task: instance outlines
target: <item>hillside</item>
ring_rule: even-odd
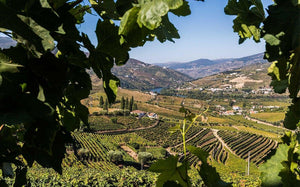
[[[270,85],[271,79],[272,78],[267,75],[267,70],[270,65],[269,63],[257,63],[249,65],[231,71],[227,71],[213,75],[212,75],[198,79],[191,83],[200,87],[205,87],[209,88],[212,87],[217,88],[221,88],[227,85],[231,85],[233,89],[234,88],[242,88],[257,89],[263,87],[267,87]]]
[[[131,89],[146,90],[150,90],[155,88],[164,87],[177,86],[193,79],[190,77],[177,71],[166,68],[163,68],[159,66],[144,63],[135,59],[129,59],[125,66],[116,66],[112,69],[112,73],[118,77],[121,81],[121,87],[124,88]],[[89,72],[92,76],[93,85],[97,85],[101,84],[94,73]]]
[[[218,59],[217,60],[201,59],[200,59],[189,62],[183,63],[163,63],[157,64],[157,65],[175,70],[185,74],[193,78],[199,78],[204,77],[226,71],[228,71],[239,68],[249,65],[254,64],[259,62],[264,63],[267,61],[263,59],[263,53],[259,53],[254,55],[241,58]]]

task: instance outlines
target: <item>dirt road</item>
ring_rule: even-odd
[[[138,156],[136,152],[135,152],[129,147],[125,145],[124,145],[119,146],[128,154],[134,159],[138,162]]]

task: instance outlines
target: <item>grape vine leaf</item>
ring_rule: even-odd
[[[283,72],[284,68],[279,66],[284,65],[284,63],[281,63],[277,61],[274,61],[268,69],[268,75],[270,75],[272,77],[272,81],[270,85],[271,86],[272,86],[275,92],[278,93],[285,93],[287,88],[288,88],[288,80],[285,72]]]
[[[26,173],[27,175],[27,167],[17,167],[16,172],[16,176],[15,180],[14,187],[17,187],[22,186],[27,184]]]
[[[210,166],[207,162],[207,159],[209,155],[208,153],[204,151],[200,148],[192,146],[187,146],[187,149],[193,154],[198,157],[198,158],[201,162],[200,168],[198,171],[199,174],[204,182],[205,185],[209,187],[219,187],[232,186],[232,184],[231,183],[227,183],[222,180],[214,167]]]
[[[127,10],[131,9],[133,7],[132,3],[133,5],[134,0],[117,0],[116,3],[116,9],[119,14],[119,15],[123,16]]]
[[[196,117],[197,116],[193,113],[188,109],[187,109],[182,105],[180,109],[179,110],[180,113],[184,113],[185,115],[185,119],[186,119],[192,122]]]
[[[183,2],[183,3],[179,8],[171,10],[169,11],[178,16],[187,16],[191,14],[191,12],[190,7],[187,1],[185,0]]]
[[[153,164],[150,166],[149,171],[160,173],[156,182],[156,186],[161,187],[165,186],[168,184],[170,185],[175,183],[171,183],[174,182],[181,185],[181,186],[186,187],[191,186],[190,179],[187,173],[187,170],[190,169],[189,165],[187,161],[185,161],[182,163],[178,163],[178,156],[171,156],[166,159],[162,159],[158,160]]]
[[[298,179],[299,174],[298,171],[298,160],[299,154],[298,152],[299,148],[299,144],[297,136],[294,132],[286,132],[282,139],[284,144],[280,144],[276,151],[276,153],[259,168],[261,171],[262,186],[299,186],[300,182]]]
[[[137,18],[137,22],[140,28],[141,28],[144,26],[149,29],[152,30],[153,30],[159,26],[162,20],[162,18],[161,17],[167,14],[169,10],[169,8],[168,3],[162,0],[155,0],[151,1],[147,1],[143,3],[139,4],[141,5],[141,9],[140,10]]]
[[[40,38],[37,34],[32,31],[32,29],[19,18],[15,10],[7,6],[6,6],[5,2],[1,1],[0,4],[0,27],[5,29],[12,30],[17,34],[26,40],[30,45],[34,46],[34,47],[37,51],[41,52],[45,51],[42,45],[42,38]],[[10,24],[10,23],[14,23],[15,24]]]
[[[293,105],[290,106],[284,121],[284,127],[295,130],[300,120],[298,116],[299,112],[298,94],[300,89],[299,81],[300,77],[299,69],[300,71],[299,50],[300,45],[299,38],[300,40],[299,13],[299,9],[298,4],[291,0],[287,1],[282,1],[278,0],[275,4],[268,7],[269,16],[264,21],[263,36],[266,41],[266,47],[265,58],[271,62],[276,60],[269,69],[269,74],[272,78],[271,86],[273,86],[275,92],[280,93],[284,93],[288,87],[290,99],[292,98]]]
[[[284,166],[282,164],[282,162],[287,161],[288,155],[289,146],[285,144],[281,144],[276,150],[276,151],[275,155],[274,155],[262,165],[259,168],[261,172],[262,186],[279,186],[282,184],[280,175],[279,174],[284,168]]]
[[[99,18],[96,29],[96,33],[98,41],[98,45],[96,49],[96,52],[101,52],[106,54],[109,55],[115,59],[115,63],[118,65],[124,65],[127,61],[129,58],[129,53],[128,55],[129,48],[124,46],[120,44],[120,37],[118,33],[119,28],[110,20],[106,20],[102,21]]]
[[[284,123],[284,126],[289,129],[293,129],[293,130],[297,128],[297,124],[299,124],[300,120],[300,100],[296,101],[298,102],[292,104],[292,105],[288,107],[288,110],[285,115],[286,115],[286,116],[283,123]]]
[[[180,7],[183,5],[183,0],[166,0],[166,4],[167,3],[170,10],[179,8]]]
[[[19,71],[18,68],[22,67],[24,66],[16,64],[10,63],[0,62],[0,73],[6,72],[15,73]]]
[[[120,44],[125,44],[132,47],[142,46],[144,45],[146,41],[150,41],[154,39],[154,37],[152,36],[146,36],[148,35],[150,31],[145,27],[140,28],[138,24],[137,25],[137,20],[138,14],[140,10],[140,7],[136,7],[134,6],[124,14],[121,20],[118,34],[121,35]]]
[[[260,40],[260,25],[265,18],[265,15],[263,7],[261,0],[229,0],[227,5],[224,9],[225,13],[228,15],[234,15],[238,16],[234,19],[233,23],[234,23],[233,27],[234,31],[238,33],[240,37],[240,39],[239,43],[244,43],[245,39],[253,37],[253,38],[255,42],[259,42]]]
[[[173,42],[174,42],[173,38],[179,39],[180,37],[178,33],[178,31],[175,27],[169,20],[168,15],[166,15],[162,17],[162,21],[160,25],[157,29],[155,29],[154,33],[155,33],[158,40],[162,43],[166,41],[167,40]]]

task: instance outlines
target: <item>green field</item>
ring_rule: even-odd
[[[275,112],[273,113],[267,112],[263,112],[261,113],[251,114],[251,117],[255,117],[254,118],[263,120],[269,122],[278,122],[284,120],[285,114],[286,113],[280,112],[281,113],[277,112],[275,114]]]

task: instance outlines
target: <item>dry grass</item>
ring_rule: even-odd
[[[158,114],[159,115],[169,117],[182,119],[183,118],[183,114],[178,111],[176,111],[172,110],[157,106],[158,105],[154,105],[145,103],[139,103],[138,105],[138,109],[141,110],[148,112],[153,112]]]

